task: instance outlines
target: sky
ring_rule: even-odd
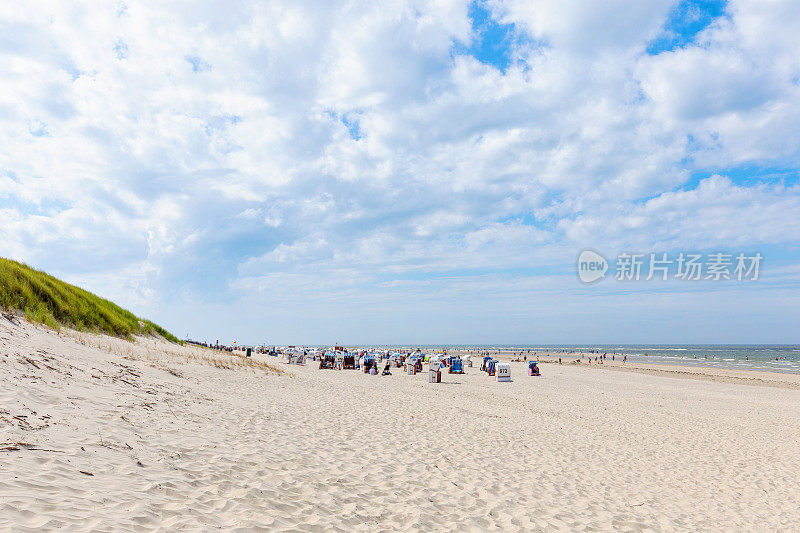
[[[0,5],[0,254],[29,264],[114,301],[184,337],[225,342],[281,344],[750,343],[800,343],[800,33],[800,7],[795,0],[624,0],[346,1],[225,1],[213,2],[52,2]],[[681,253],[763,256],[757,280],[664,279],[616,280],[619,254],[667,254],[672,261]],[[589,285],[579,280],[577,257],[589,248],[608,260],[607,277]]]

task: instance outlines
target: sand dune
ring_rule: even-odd
[[[682,379],[569,365],[544,365],[541,379],[524,376],[522,364],[513,364],[513,383],[497,383],[471,367],[463,376],[444,375],[444,384],[428,384],[423,376],[375,376],[278,364],[286,374],[273,376],[258,368],[220,369],[205,363],[206,351],[139,339],[135,344],[101,336],[54,332],[1,320],[0,335],[0,529],[26,530],[261,529],[288,531],[650,530],[792,530],[799,522],[800,390]]]

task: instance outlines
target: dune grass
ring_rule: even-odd
[[[176,337],[151,321],[139,319],[135,315],[111,302],[80,288],[64,282],[48,274],[12,260],[0,258],[0,309],[22,312],[28,321],[45,325],[56,330],[63,326],[77,330],[104,333],[131,340],[134,335],[149,335],[160,336],[171,342],[181,343]]]

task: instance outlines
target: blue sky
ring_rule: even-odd
[[[799,342],[795,324],[800,306],[800,73],[799,10],[795,2],[642,0],[637,2],[407,0],[394,2],[202,2],[190,11],[167,5],[131,4],[0,8],[0,255],[22,260],[114,300],[183,336],[244,342],[301,343],[688,343]],[[763,253],[762,275],[757,282],[578,282],[575,258],[588,247],[612,259],[622,252]]]

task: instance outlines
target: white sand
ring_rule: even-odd
[[[186,359],[205,350],[168,348],[151,340],[132,343],[96,336],[54,333],[0,319],[0,449],[0,516],[0,530],[106,530],[252,528],[276,530],[426,530],[752,530],[796,529],[800,519],[800,390],[668,377],[586,366],[542,364],[542,378],[526,377],[522,364],[513,364],[513,383],[499,384],[471,367],[464,376],[444,375],[445,384],[428,384],[424,375],[385,377],[278,364],[288,375],[265,375],[262,371],[220,369]]]

